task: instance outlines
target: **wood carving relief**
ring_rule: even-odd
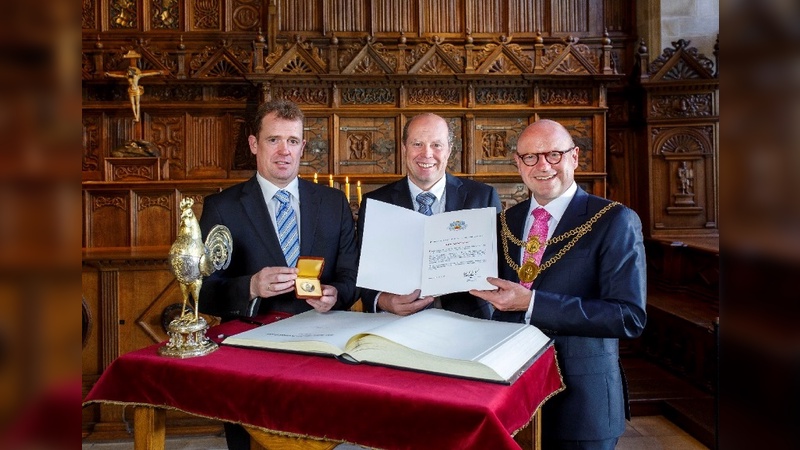
[[[232,24],[235,31],[256,31],[261,25],[263,11],[263,7],[266,3],[259,0],[233,0]]]
[[[324,118],[306,117],[304,130],[305,134],[306,145],[300,165],[300,173],[304,174],[317,173],[324,174],[329,173],[329,144],[328,140],[329,132],[328,119]]]
[[[163,30],[177,30],[180,24],[181,10],[182,3],[177,0],[150,0],[151,22],[151,28]]]
[[[476,172],[481,173],[516,172],[516,167],[513,158],[513,154],[516,150],[516,144],[519,135],[528,124],[527,118],[481,118],[475,118],[476,126],[475,141],[478,145],[479,152],[476,156]]]
[[[542,105],[553,105],[576,106],[587,105],[591,104],[592,96],[590,89],[572,88],[541,88],[539,91],[539,98]]]
[[[339,128],[340,136],[339,140],[341,147],[338,152],[343,157],[338,163],[346,172],[356,174],[379,174],[396,173],[397,168],[395,153],[398,149],[395,143],[396,124],[394,118],[359,118],[341,117]]]
[[[113,0],[108,4],[109,8],[110,28],[115,29],[131,29],[137,26],[138,13],[136,1],[130,0]]]
[[[190,22],[193,30],[220,30],[221,18],[220,19],[221,9],[221,0],[193,0],[191,3],[191,18]]]
[[[483,87],[475,89],[475,102],[479,105],[526,105],[531,103],[531,90],[527,87]]]
[[[713,96],[709,93],[701,94],[667,95],[654,96],[651,101],[650,116],[654,118],[675,118],[698,117],[710,116],[712,114]]]
[[[82,172],[97,172],[100,168],[100,152],[101,120],[99,116],[89,116],[83,115],[83,145]]]
[[[379,87],[374,88],[343,88],[340,90],[341,96],[341,105],[394,105],[397,103],[396,90],[391,88]]]

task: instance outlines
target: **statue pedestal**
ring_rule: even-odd
[[[170,338],[166,345],[158,349],[159,355],[163,356],[181,358],[187,358],[201,356],[211,353],[218,349],[218,345],[206,337],[206,332],[208,328],[208,324],[203,317],[199,317],[197,322],[192,321],[182,318],[175,319],[169,325],[167,333]]]

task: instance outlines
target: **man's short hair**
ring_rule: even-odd
[[[278,118],[285,120],[298,121],[304,121],[304,114],[296,103],[283,99],[276,99],[261,104],[257,110],[252,125],[253,135],[258,136],[261,129],[263,118],[269,114],[275,112]]]

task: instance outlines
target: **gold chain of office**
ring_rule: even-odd
[[[554,264],[576,244],[578,240],[588,233],[599,218],[612,208],[620,203],[612,202],[600,210],[591,218],[581,225],[558,236],[552,237],[544,243],[545,246],[555,244],[573,236],[573,239],[561,248],[558,253],[539,266],[530,258],[521,266],[517,265],[510,256],[508,248],[508,240],[521,247],[525,248],[526,252],[533,254],[537,252],[541,246],[538,236],[529,237],[527,242],[518,239],[511,233],[506,222],[505,211],[502,211],[500,215],[503,239],[502,240],[504,255],[507,263],[512,270],[516,271],[521,282],[530,283],[543,271]]]

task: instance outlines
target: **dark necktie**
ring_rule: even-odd
[[[281,247],[286,259],[288,267],[295,267],[297,261],[299,256],[299,236],[296,215],[290,201],[290,194],[284,190],[279,190],[274,196],[280,203],[276,216],[276,221],[278,229],[278,235]]]
[[[434,194],[427,192],[422,192],[415,197],[419,205],[419,209],[418,212],[428,216],[432,215],[433,213],[431,206],[434,202],[435,198]]]

